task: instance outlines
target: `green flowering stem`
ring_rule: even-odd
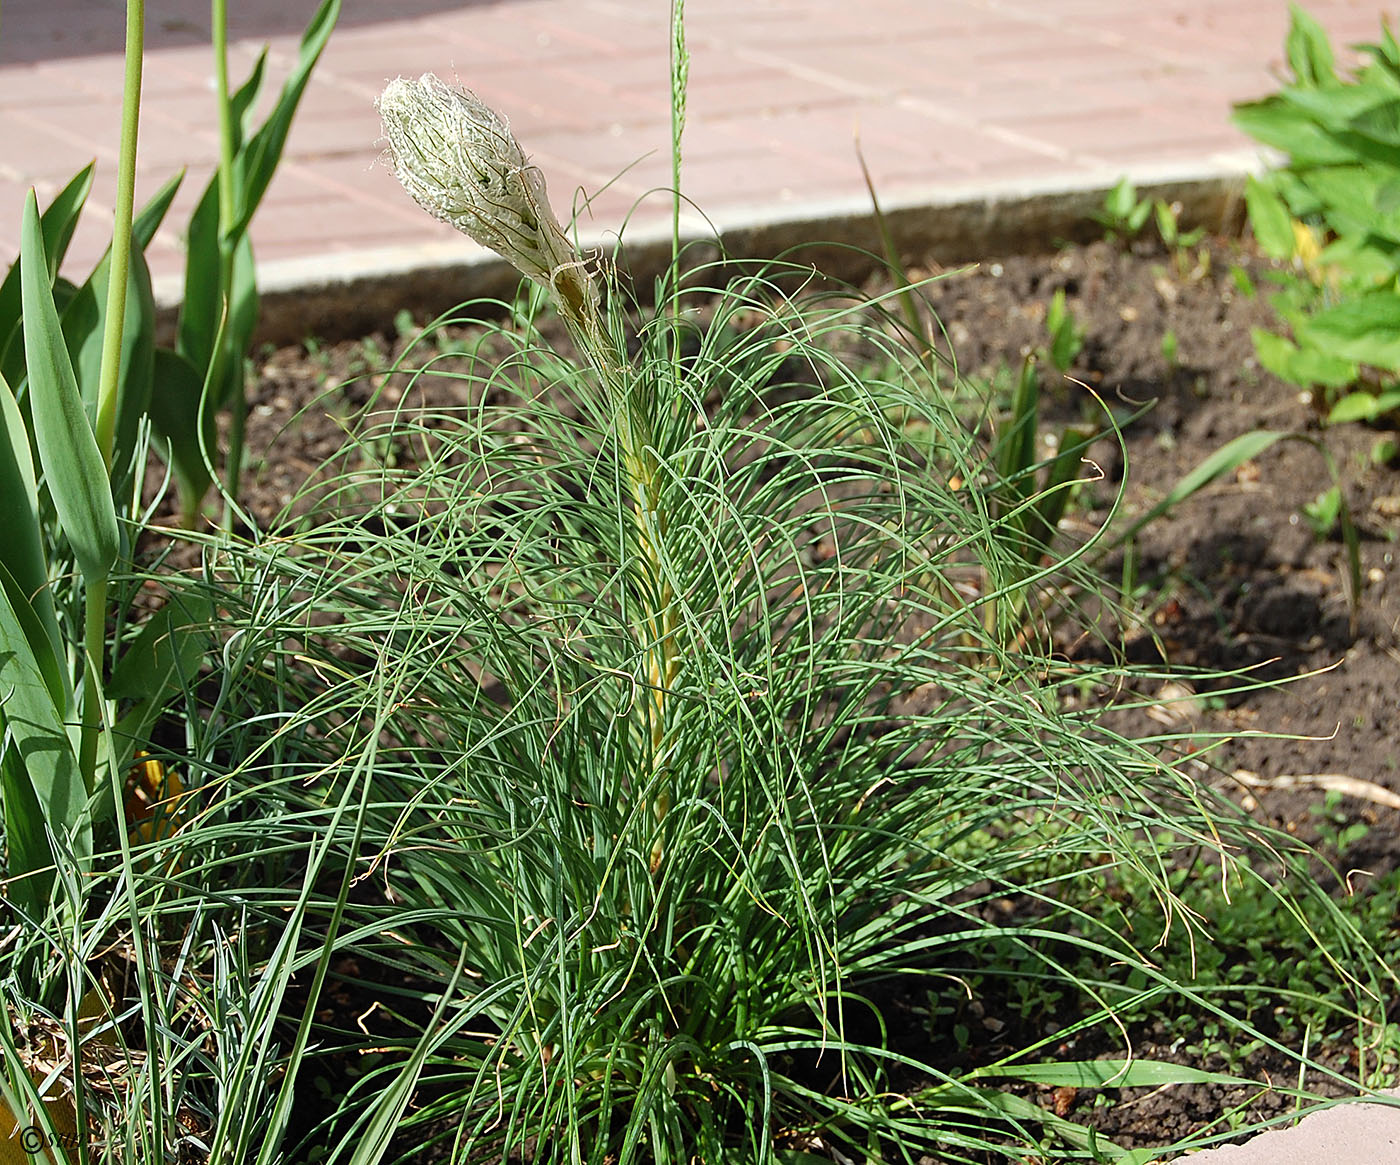
[[[211,0],[211,20],[216,96],[219,118],[220,160],[217,178],[219,191],[218,240],[221,298],[221,313],[214,344],[211,367],[205,382],[215,391],[220,391],[231,356],[228,352],[229,291],[232,287],[235,243],[233,227],[239,221],[241,209],[235,202],[238,192],[235,176],[235,129],[228,71],[227,0]],[[224,530],[231,529],[234,511],[233,501],[238,495],[244,456],[246,416],[246,401],[241,391],[230,394],[229,446],[225,472],[226,502],[223,515]]]
[[[113,452],[123,336],[131,256],[135,179],[144,46],[144,0],[127,0],[125,63],[118,168],[106,309],[95,422],[95,439],[106,469],[110,472]],[[89,795],[95,790],[98,750],[103,725],[102,678],[106,656],[106,622],[109,581],[104,577],[87,580],[84,602],[84,677],[78,765]]]
[[[671,806],[665,762],[667,701],[679,674],[678,626],[663,557],[666,518],[660,503],[660,473],[639,392],[643,387],[605,326],[598,289],[549,205],[543,174],[528,161],[505,120],[470,91],[451,88],[429,73],[415,81],[400,78],[390,83],[377,102],[398,180],[422,208],[502,256],[525,276],[553,293],[562,319],[581,354],[593,365],[607,391],[627,490],[636,518],[640,553],[639,588],[644,610],[639,626],[644,639],[646,694],[634,727],[650,768],[646,787],[654,790],[652,807],[659,824]],[[653,873],[659,868],[665,851],[658,839],[649,858]]]

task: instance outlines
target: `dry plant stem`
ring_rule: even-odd
[[[401,78],[388,84],[378,103],[396,175],[408,193],[429,213],[501,255],[528,278],[551,291],[572,338],[600,376],[609,397],[628,492],[637,523],[642,616],[638,623],[645,640],[645,695],[637,704],[635,727],[649,770],[643,786],[655,790],[652,808],[660,824],[671,805],[665,761],[667,701],[680,670],[674,600],[664,569],[665,517],[659,503],[659,468],[636,393],[644,388],[607,331],[596,285],[549,205],[543,174],[530,164],[504,118],[469,91],[450,87],[429,73],[414,81]],[[660,867],[665,848],[659,836],[649,857],[652,873]]]

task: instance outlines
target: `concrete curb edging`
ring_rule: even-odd
[[[290,344],[312,337],[324,340],[350,339],[386,327],[402,309],[429,320],[460,304],[483,299],[511,299],[521,277],[501,259],[465,239],[261,265],[259,275],[263,309],[256,343]],[[938,188],[881,201],[883,215],[903,254],[948,265],[1022,251],[1043,252],[1063,241],[1083,242],[1101,233],[1091,217],[1122,173],[1093,172],[1068,178]],[[881,249],[868,198],[835,200],[785,208],[733,207],[707,220],[691,214],[681,224],[685,242],[713,245],[695,256],[759,259],[799,249],[795,257],[833,278],[857,283],[878,267]],[[1137,168],[1129,173],[1142,197],[1180,203],[1182,227],[1201,225],[1215,232],[1238,235],[1244,224],[1243,190],[1246,176],[1260,168],[1260,154],[1223,155],[1207,168]],[[670,220],[650,213],[624,232],[626,267],[636,285],[645,286],[670,263]],[[172,323],[183,288],[177,279],[164,279],[154,288],[164,324]],[[596,231],[580,235],[584,249],[614,253],[618,235]]]
[[[1191,1165],[1397,1165],[1400,1161],[1400,1090],[1390,1090],[1370,1098],[1347,1101],[1310,1114],[1294,1126],[1264,1133],[1241,1145],[1225,1146],[1193,1153],[1178,1159]]]

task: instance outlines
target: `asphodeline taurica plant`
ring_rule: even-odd
[[[659,473],[648,430],[644,379],[635,375],[605,324],[599,292],[583,260],[550,208],[543,173],[531,165],[504,118],[468,90],[451,87],[429,73],[415,81],[402,78],[390,82],[377,103],[398,180],[421,207],[506,259],[523,275],[552,292],[562,320],[582,354],[596,370],[607,393],[626,484],[636,519],[639,585],[645,612],[637,627],[643,643],[645,698],[637,701],[634,723],[649,771],[644,784],[653,790],[652,806],[660,822],[671,803],[665,762],[667,701],[681,666],[673,591],[661,559],[666,534],[665,513],[659,498]],[[653,872],[660,864],[664,850],[659,836],[651,855]]]

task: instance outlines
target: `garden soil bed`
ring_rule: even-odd
[[[1219,240],[1181,260],[1158,250],[1100,242],[1037,256],[1007,256],[947,275],[926,287],[965,376],[1003,376],[1045,340],[1045,314],[1057,289],[1084,330],[1085,344],[1067,382],[1050,390],[1068,420],[1093,404],[1093,393],[1121,417],[1157,402],[1122,434],[1128,475],[1122,504],[1142,512],[1223,443],[1254,428],[1295,432],[1324,443],[1336,465],[1360,539],[1360,593],[1350,595],[1346,547],[1335,531],[1316,534],[1304,508],[1333,482],[1316,444],[1284,440],[1222,478],[1145,530],[1137,544],[1142,617],[1124,631],[1129,658],[1187,669],[1247,669],[1244,676],[1290,683],[1243,692],[1181,678],[1159,684],[1160,702],[1118,725],[1129,732],[1184,734],[1184,752],[1229,734],[1230,742],[1187,764],[1201,779],[1225,788],[1261,820],[1323,844],[1346,832],[1345,869],[1381,874],[1400,864],[1400,738],[1396,723],[1400,676],[1400,581],[1394,562],[1400,525],[1400,470],[1369,461],[1381,430],[1355,425],[1324,429],[1314,404],[1258,367],[1249,332],[1275,322],[1267,302],[1269,266],[1237,241]],[[384,335],[262,353],[249,423],[249,449],[269,452],[250,472],[243,503],[259,521],[276,515],[316,466],[342,446],[346,419],[378,384],[390,404],[403,387],[382,372],[404,344],[386,323]],[[1086,1112],[1089,1097],[1046,1091],[1042,1103],[1098,1125],[1121,1145],[1155,1145],[1195,1130],[1248,1097],[1194,1085],[1119,1097],[1120,1103]],[[1084,491],[1064,524],[1068,537],[1084,537],[1104,519],[1122,480],[1124,457],[1111,439],[1094,450],[1105,477]],[[1173,1031],[1140,1032],[1139,1057],[1184,1059]],[[1296,1067],[1255,1056],[1245,1073],[1296,1074]],[[1288,1101],[1260,1099],[1251,1112],[1281,1111]],[[1080,1045],[1071,1058],[1095,1054]]]

